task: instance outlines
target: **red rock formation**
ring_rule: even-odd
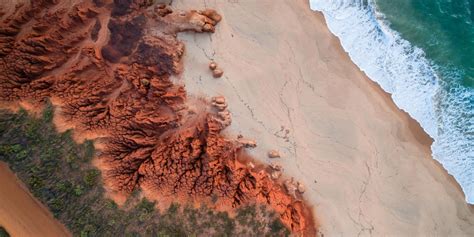
[[[19,4],[14,13],[0,23],[0,100],[4,102],[15,102],[26,100],[39,104],[51,97],[59,108],[59,115],[74,126],[77,133],[92,132],[105,135],[105,146],[99,158],[103,166],[105,184],[114,191],[129,194],[140,187],[159,193],[163,197],[209,198],[213,195],[219,197],[220,205],[234,207],[253,202],[266,203],[281,215],[281,219],[292,231],[311,233],[315,231],[311,213],[306,205],[296,197],[288,195],[281,184],[271,179],[267,170],[247,164],[242,144],[237,141],[227,139],[219,133],[231,122],[230,114],[226,109],[225,98],[214,98],[213,105],[200,101],[187,101],[185,88],[170,81],[171,75],[180,73],[184,44],[176,39],[176,33],[181,31],[214,32],[215,26],[222,17],[213,10],[176,12],[165,6],[150,7],[150,0],[83,1],[69,7],[55,0],[38,0],[28,4]],[[203,108],[198,112],[188,109],[188,105]],[[102,24],[103,19],[108,19],[107,31]]]

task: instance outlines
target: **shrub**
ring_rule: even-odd
[[[10,237],[9,233],[2,227],[0,225],[0,237]]]
[[[95,169],[90,169],[85,171],[84,182],[88,187],[90,187],[94,186],[97,182],[98,177],[100,174],[99,170]]]
[[[71,137],[71,131],[57,134],[51,121],[54,113],[52,106],[48,105],[40,118],[31,117],[23,110],[16,114],[0,110],[0,160],[7,162],[20,179],[27,184],[33,195],[46,205],[59,220],[67,226],[74,236],[212,236],[246,236],[250,235],[261,236],[269,235],[276,236],[287,235],[283,226],[273,215],[263,214],[265,208],[257,210],[255,205],[241,208],[237,212],[237,218],[233,219],[225,212],[217,212],[205,206],[198,209],[188,206],[183,207],[175,202],[161,214],[155,207],[155,203],[144,198],[140,198],[140,190],[135,190],[121,209],[115,202],[105,197],[103,189],[99,181],[100,171],[91,165],[90,161],[95,154],[93,141],[86,141],[82,144],[76,144]],[[5,230],[0,228],[0,237],[8,236]],[[212,201],[217,202],[217,197],[211,197]]]

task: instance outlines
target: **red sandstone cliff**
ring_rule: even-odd
[[[184,44],[176,39],[176,33],[184,31],[213,32],[222,17],[213,10],[195,11],[174,11],[167,6],[151,6],[150,1],[141,0],[85,0],[71,6],[55,0],[38,0],[28,4],[18,4],[13,14],[1,16],[0,31],[0,101],[7,102],[29,101],[39,105],[50,97],[60,109],[57,115],[75,126],[77,133],[85,132],[103,134],[105,146],[99,158],[103,165],[104,181],[109,189],[128,195],[137,188],[147,189],[166,197],[198,198],[205,199],[215,195],[222,206],[236,207],[253,202],[265,203],[279,213],[284,224],[294,232],[311,233],[315,231],[311,212],[304,202],[286,193],[281,183],[272,180],[264,168],[249,167],[242,146],[234,140],[227,139],[219,133],[230,123],[230,116],[226,109],[213,106],[204,101],[187,100],[185,87],[173,83],[169,76],[180,73]],[[197,112],[188,106],[199,108]]]

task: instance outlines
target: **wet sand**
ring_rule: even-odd
[[[43,236],[54,237],[71,236],[67,229],[53,217],[51,213],[37,200],[31,195],[25,186],[12,172],[5,163],[0,162],[0,226],[3,226],[9,233],[12,237],[31,236]]]
[[[326,236],[474,236],[474,213],[450,175],[432,158],[430,148],[431,140],[415,121],[396,107],[388,94],[383,91],[353,64],[342,48],[338,39],[329,31],[321,14],[311,11],[306,0],[288,1],[254,0],[175,0],[172,5],[179,9],[214,8],[224,16],[214,35],[202,35],[191,33],[182,33],[178,36],[185,42],[187,49],[184,61],[186,68],[181,78],[189,93],[198,97],[222,95],[227,98],[232,117],[232,124],[225,132],[231,137],[241,133],[244,137],[256,139],[258,146],[249,152],[266,164],[275,160],[267,159],[267,152],[271,149],[278,149],[283,157],[276,161],[284,166],[285,173],[304,183],[307,188],[305,196],[312,204],[322,232]],[[213,79],[207,64],[214,59],[225,72],[221,79]]]

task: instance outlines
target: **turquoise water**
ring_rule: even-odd
[[[474,0],[376,0],[376,6],[378,11],[382,12],[389,23],[391,28],[400,33],[401,37],[409,41],[414,45],[423,49],[427,58],[440,68],[438,68],[442,80],[451,83],[455,80],[463,86],[473,88],[474,82]],[[455,73],[455,77],[450,75]]]
[[[355,64],[386,91],[391,93],[392,98],[399,108],[407,112],[420,123],[423,128],[434,140],[432,147],[433,158],[439,161],[445,168],[460,184],[466,196],[467,202],[474,204],[474,22],[474,0],[310,0],[311,8],[323,12],[329,28],[341,41],[343,47]]]

